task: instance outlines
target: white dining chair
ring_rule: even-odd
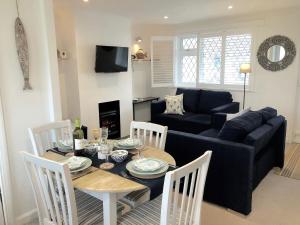
[[[28,129],[30,138],[33,146],[34,154],[38,156],[40,156],[44,154],[46,150],[47,150],[51,149],[55,147],[54,144],[55,143],[60,140],[72,140],[72,128],[71,121],[69,120],[65,120],[63,121],[59,121],[50,123],[40,126]]]
[[[164,150],[165,148],[166,139],[168,128],[167,126],[164,126],[152,123],[146,122],[131,121],[130,134],[130,138],[143,136],[144,138],[145,144],[152,146],[159,149]]]
[[[22,152],[26,170],[30,179],[38,211],[39,221],[39,225],[56,225],[101,224],[103,220],[103,210],[102,201],[83,192],[76,190],[74,190],[70,173],[69,168],[67,164],[63,164],[52,161],[24,152]],[[118,212],[122,211],[124,207],[118,202]]]
[[[158,149],[165,150],[165,146],[168,127],[159,125],[154,123],[144,122],[133,121],[131,122],[130,131],[130,137],[133,138],[140,137],[142,136],[144,140],[146,145],[154,147]],[[142,190],[135,191],[130,193],[120,200],[132,208],[135,208],[141,204],[150,200],[150,191],[147,187],[146,189]]]
[[[148,224],[155,225],[201,225],[201,209],[206,178],[207,173],[212,152],[208,150],[204,155],[184,166],[173,171],[168,172],[165,177],[164,184],[163,195],[140,206],[121,217],[118,222],[118,225],[133,225],[131,224],[140,225]],[[183,189],[182,194],[179,193],[181,184]]]

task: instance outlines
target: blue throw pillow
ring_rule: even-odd
[[[262,114],[263,122],[264,123],[266,122],[272,118],[276,116],[277,116],[277,110],[273,108],[269,107],[266,107],[257,111],[258,112]]]
[[[225,123],[218,135],[218,138],[225,140],[231,141],[242,142],[244,139],[249,133],[257,128],[262,125],[262,117],[261,113],[250,111],[240,116],[227,121]]]

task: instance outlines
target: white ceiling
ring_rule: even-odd
[[[134,23],[150,23],[154,24],[167,23],[173,23],[171,24],[188,22],[198,20],[229,16],[247,14],[280,9],[286,8],[299,7],[300,5],[300,0],[91,0],[87,3],[84,3],[83,0],[69,0],[77,3],[77,7],[97,10],[100,12],[107,12],[112,13],[132,19]],[[234,6],[232,10],[226,9],[230,5]],[[168,20],[162,19],[165,15],[169,16]]]

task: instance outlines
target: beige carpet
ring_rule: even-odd
[[[276,171],[276,174],[287,177],[300,180],[300,144],[288,144],[286,147],[285,159],[285,163],[284,168],[280,171]]]
[[[202,214],[202,225],[300,225],[300,181],[298,180],[276,175],[275,171],[271,171],[253,193],[253,202],[251,215],[245,216],[208,203],[204,203]]]

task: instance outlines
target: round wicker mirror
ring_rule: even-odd
[[[259,63],[264,69],[272,71],[279,71],[284,69],[288,67],[293,61],[296,55],[296,48],[294,43],[287,37],[278,35],[269,38],[264,41],[260,46],[257,55],[258,61]]]

